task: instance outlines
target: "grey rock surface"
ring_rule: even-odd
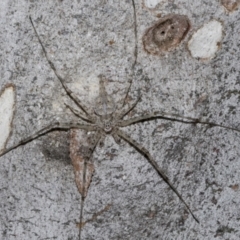
[[[147,8],[143,1],[82,0],[66,1],[57,0],[49,1],[2,0],[0,8],[0,47],[1,51],[0,80],[1,89],[10,82],[16,86],[16,106],[11,137],[7,145],[8,147],[56,120],[68,122],[76,119],[63,103],[69,100],[45,58],[29,19],[30,14],[51,60],[55,65],[59,74],[64,77],[69,86],[89,108],[94,107],[94,102],[98,89],[98,74],[104,74],[110,81],[106,87],[109,94],[113,94],[116,101],[120,100],[129,84],[129,80],[133,80],[129,99],[135,99],[139,88],[142,95],[141,100],[129,117],[155,111],[162,111],[195,118],[222,125],[218,127],[207,124],[189,124],[160,119],[136,124],[123,130],[148,149],[199,219],[201,224],[196,223],[177,196],[157,174],[148,161],[133,148],[126,143],[117,145],[112,138],[107,138],[103,148],[97,147],[94,156],[95,172],[84,204],[83,217],[87,222],[82,229],[82,240],[123,239],[136,240],[140,239],[187,240],[231,240],[240,239],[240,132],[231,128],[240,129],[240,64],[240,44],[239,40],[240,24],[239,9],[229,14],[219,1],[162,1],[153,9]],[[79,240],[79,222],[81,198],[74,181],[73,168],[69,157],[68,133],[53,132],[16,149],[0,158],[0,240],[38,239]],[[163,16],[170,13],[187,15],[191,23],[191,30],[178,48],[161,56],[152,56],[145,52],[142,45],[142,37],[145,31],[157,21],[160,14]],[[193,32],[212,19],[216,19],[223,24],[224,35],[214,58],[203,60],[192,58],[186,46]]]

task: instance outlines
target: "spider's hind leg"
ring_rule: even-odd
[[[192,211],[181,195],[173,185],[165,174],[163,170],[159,167],[157,163],[153,158],[147,149],[145,148],[140,144],[134,140],[128,135],[122,131],[118,129],[116,132],[116,135],[117,133],[119,137],[123,139],[131,145],[141,154],[146,158],[156,171],[158,174],[168,185],[175,193],[182,202],[186,207],[196,222],[199,223],[199,221],[193,213]]]

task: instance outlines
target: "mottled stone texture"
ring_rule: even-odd
[[[85,0],[65,1],[56,0],[48,1],[2,0],[0,12],[1,89],[9,82],[16,86],[16,109],[13,121],[12,135],[7,145],[9,146],[57,119],[63,122],[76,119],[63,103],[69,101],[58,80],[51,69],[45,58],[29,20],[30,14],[51,59],[55,64],[60,75],[64,77],[69,86],[87,106],[91,107],[97,94],[99,74],[104,74],[110,80],[106,90],[113,95],[116,101],[121,99],[131,78],[133,82],[129,99],[134,99],[137,95],[137,88],[141,91],[142,99],[130,116],[136,116],[142,112],[163,111],[201,119],[221,125],[240,129],[240,49],[239,45],[240,19],[239,9],[230,14],[226,13],[220,1],[165,1],[150,10],[144,7],[142,1]],[[165,172],[199,219],[201,224],[196,223],[178,198],[160,178],[144,157],[127,144],[117,145],[111,138],[107,138],[103,148],[97,147],[94,156],[94,175],[88,191],[83,211],[85,223],[82,229],[82,239],[86,240],[115,239],[155,239],[234,240],[240,239],[240,147],[240,133],[235,130],[203,124],[188,124],[159,119],[135,125],[124,129],[136,140],[148,149]],[[25,240],[44,239],[73,240],[78,239],[81,198],[74,180],[74,173],[69,156],[68,133],[57,132],[42,137],[15,150],[0,158],[0,240]],[[142,43],[142,36],[148,28],[158,21],[158,15],[177,14],[188,16],[191,26],[191,30],[179,47],[163,56],[153,56],[144,51]],[[213,19],[222,22],[224,34],[221,45],[214,58],[207,61],[192,58],[185,45],[194,31]]]

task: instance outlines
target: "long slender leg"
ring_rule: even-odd
[[[162,178],[176,194],[179,198],[182,201],[197,223],[199,223],[199,221],[195,216],[188,205],[184,200],[180,194],[169,180],[168,178],[163,171],[157,164],[156,162],[150,154],[149,151],[138,143],[125,133],[122,131],[118,129],[116,132],[120,137],[126,141],[131,145],[139,152],[145,157],[147,158],[149,162],[154,168],[157,172]]]
[[[138,40],[137,23],[137,17],[135,4],[134,0],[132,0],[133,11],[134,25],[135,44],[134,53],[134,61],[131,68],[132,74],[131,78],[129,80],[129,85],[127,89],[126,90],[125,97],[123,98],[122,107],[124,107],[126,103],[129,93],[130,92],[133,80],[132,80],[134,76],[135,68],[137,63],[138,55]]]
[[[157,119],[162,119],[180,122],[188,124],[198,124],[196,123],[207,125],[216,127],[220,127],[236,131],[240,132],[240,129],[235,128],[219,124],[211,122],[201,120],[201,119],[194,118],[182,116],[175,114],[171,114],[162,112],[160,113],[150,113],[143,116],[135,117],[130,119],[124,120],[121,121],[118,125],[118,126],[123,127],[140,122],[152,120]]]
[[[86,173],[88,161],[92,158],[93,153],[97,145],[101,138],[101,134],[99,131],[93,136],[91,136],[89,149],[88,153],[85,157],[84,159],[83,176],[83,192],[81,196],[81,202],[80,219],[80,223],[79,236],[79,240],[81,240],[81,236],[83,223],[83,211],[86,194],[85,183],[86,185]]]
[[[77,97],[71,90],[71,89],[67,87],[67,86],[64,82],[63,78],[58,74],[56,69],[53,63],[49,58],[46,51],[44,46],[38,34],[34,25],[31,17],[29,16],[30,21],[36,35],[39,42],[41,46],[47,61],[54,72],[56,76],[59,80],[62,86],[71,99],[89,116],[91,116],[86,109],[86,108]]]
[[[126,115],[136,106],[140,99],[141,98],[140,93],[138,93],[138,97],[134,102],[133,101],[131,105],[130,103],[130,105],[126,110],[120,111],[122,112],[118,115],[120,116],[117,116],[117,119],[121,119]]]
[[[5,149],[0,153],[0,157],[4,155],[10,151],[22,145],[24,145],[46,134],[55,130],[59,130],[66,131],[72,128],[77,128],[86,130],[91,131],[96,131],[95,127],[91,125],[86,124],[70,123],[66,124],[62,124],[58,122],[54,123],[53,123],[47,126],[25,138],[16,144],[10,147]]]
[[[94,123],[95,121],[95,119],[89,118],[88,118],[80,113],[78,109],[76,109],[68,104],[67,103],[63,103],[71,110],[72,113],[83,120],[87,122]]]
[[[152,120],[157,119],[157,118],[160,119],[170,120],[179,122],[188,123],[197,123],[200,121],[197,119],[182,118],[172,117],[168,117],[163,114],[155,113],[150,113],[143,116],[134,117],[130,119],[124,120],[121,121],[118,125],[121,127],[130,126],[128,125],[134,124],[140,122]]]
[[[124,93],[124,98],[122,98],[122,100],[120,102],[120,108],[124,107],[126,104],[129,93],[132,85],[132,79],[129,79],[128,81],[129,85],[126,89]]]

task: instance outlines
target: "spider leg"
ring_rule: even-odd
[[[104,147],[104,141],[106,136],[104,135],[106,134],[101,134],[99,141],[99,145],[101,148]]]
[[[70,158],[71,158],[74,169],[75,177],[76,184],[79,192],[82,196],[86,197],[87,193],[87,189],[90,183],[91,177],[94,170],[93,169],[93,165],[92,161],[90,161],[95,148],[100,139],[99,130],[96,131],[98,132],[91,132],[90,135],[88,131],[80,131],[77,129],[71,129],[70,134]],[[86,176],[87,183],[83,185],[84,173],[84,162],[87,162],[87,168],[88,172]]]
[[[112,133],[112,137],[113,137],[115,142],[118,144],[122,143],[121,142],[121,139],[117,133],[115,132]]]
[[[197,223],[199,223],[199,221],[195,216],[188,205],[184,200],[180,194],[169,180],[168,178],[163,171],[157,164],[156,162],[150,154],[149,151],[138,143],[125,133],[119,129],[116,132],[120,138],[121,137],[123,139],[131,145],[140,153],[145,157],[147,158],[149,162],[154,168],[157,172],[162,178],[169,186],[175,193],[184,204],[190,213]]]
[[[55,130],[67,131],[68,130],[72,128],[84,129],[85,130],[92,131],[96,131],[96,129],[94,126],[87,124],[70,123],[66,124],[62,124],[58,122],[56,122],[47,126],[25,138],[16,144],[10,147],[5,149],[1,152],[0,153],[0,157],[4,155],[12,150],[17,148],[18,147],[26,144],[46,134]]]
[[[80,113],[79,110],[73,107],[66,103],[64,103],[71,111],[72,113],[83,120],[87,122],[94,123],[95,121],[95,119],[93,119],[90,117],[88,118]]]
[[[168,117],[163,114],[154,113],[150,113],[143,116],[134,117],[130,119],[124,120],[121,121],[118,125],[121,127],[129,126],[130,125],[140,122],[152,120],[157,119],[157,118],[160,119],[170,120],[179,122],[188,123],[198,123],[198,119],[192,119],[184,118]]]
[[[134,53],[133,52],[134,57],[134,61],[131,67],[131,79],[130,77],[128,81],[129,83],[128,89],[127,87],[126,91],[124,99],[123,97],[122,107],[124,107],[126,103],[129,93],[130,92],[133,81],[135,69],[137,63],[138,55],[138,39],[137,22],[137,18],[136,9],[135,5],[134,0],[132,0],[133,11],[134,23],[134,30],[133,28],[135,38],[135,42]]]
[[[131,104],[130,105],[126,110],[121,111],[121,112],[117,118],[120,120],[121,119],[131,111],[137,104],[141,98],[140,93],[139,91],[138,94],[138,98]]]
[[[210,122],[195,118],[182,116],[176,114],[172,114],[161,112],[162,113],[157,113],[153,112],[155,113],[150,113],[143,116],[136,117],[129,119],[120,121],[118,125],[118,126],[123,127],[127,126],[140,122],[152,120],[157,119],[163,119],[168,120],[185,123],[188,124],[200,124],[213,126],[217,127],[221,127],[223,128],[232,130],[240,132],[240,129],[219,124],[212,122]]]
[[[78,106],[80,108],[87,114],[85,115],[91,116],[86,109],[86,108],[74,93],[71,89],[67,87],[68,86],[64,83],[64,79],[58,74],[54,64],[53,63],[49,58],[46,50],[41,40],[33,23],[31,16],[29,16],[30,21],[35,33],[44,53],[46,59],[54,73],[59,80],[62,86],[67,94]]]
[[[88,189],[85,189],[86,179],[87,176],[86,175],[87,165],[90,160],[92,157],[94,151],[97,145],[101,138],[101,134],[98,130],[95,135],[90,137],[89,141],[90,143],[89,149],[88,153],[84,156],[83,176],[82,182],[83,182],[81,202],[80,219],[79,239],[81,239],[81,234],[83,225],[83,213],[84,203],[87,191],[86,193],[86,190]]]

